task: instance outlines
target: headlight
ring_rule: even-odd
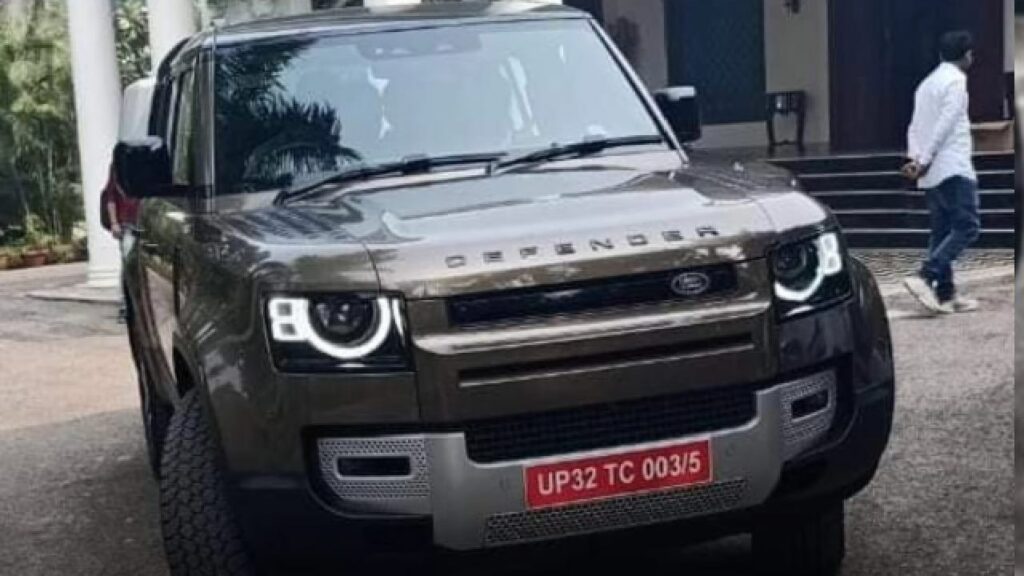
[[[356,295],[317,295],[313,296],[273,296],[267,300],[267,313],[272,351],[278,369],[302,372],[336,370],[399,370],[407,367],[407,357],[405,349],[403,317],[400,300],[386,296],[365,297]]]
[[[845,267],[844,249],[837,233],[829,232],[814,238],[781,246],[773,252],[771,259],[776,304],[782,318],[788,318],[833,304],[849,296],[852,290],[849,274]]]

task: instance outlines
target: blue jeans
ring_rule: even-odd
[[[977,239],[980,231],[979,203],[977,182],[964,177],[956,176],[945,180],[935,188],[926,191],[931,220],[931,231],[928,257],[920,273],[925,280],[934,286],[936,295],[940,302],[947,302],[956,296],[952,265],[965,249]]]

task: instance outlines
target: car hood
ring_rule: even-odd
[[[301,246],[306,252],[304,269],[310,270],[309,253],[330,254],[330,246],[362,244],[383,290],[399,292],[412,299],[491,291],[758,259],[785,231],[820,225],[829,218],[826,211],[804,195],[791,192],[789,179],[772,172],[752,174],[735,166],[710,163],[682,165],[671,154],[630,156],[617,161],[575,161],[488,177],[477,173],[461,177],[378,180],[350,190],[327,203],[297,204],[240,214],[235,218],[269,221],[275,225],[249,228],[266,243]]]

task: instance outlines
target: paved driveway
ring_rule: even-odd
[[[80,278],[81,267],[0,274],[0,576],[103,575],[166,576],[160,547],[155,488],[145,466],[133,373],[122,334],[110,306],[46,302],[24,298],[26,291],[71,284]],[[1008,279],[976,288],[986,310],[973,315],[936,319],[919,318],[912,303],[900,296],[892,298],[899,387],[895,436],[875,483],[849,504],[847,576],[892,575],[1003,575],[1011,573],[1014,558],[1013,481],[1013,291]],[[742,536],[690,549],[647,547],[624,550],[584,550],[569,554],[536,554],[472,559],[437,571],[447,574],[536,574],[541,566],[584,574],[608,570],[647,575],[736,576],[750,572],[749,540]]]

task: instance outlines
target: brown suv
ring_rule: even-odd
[[[884,306],[870,273],[848,254],[834,217],[777,171],[688,156],[679,142],[700,136],[695,92],[685,87],[649,94],[605,34],[586,14],[558,6],[518,3],[442,3],[395,9],[349,9],[207,31],[183,43],[161,66],[153,90],[148,138],[119,145],[116,160],[122,185],[143,200],[139,236],[124,272],[148,444],[160,483],[164,538],[172,574],[250,574],[281,560],[301,563],[314,536],[333,551],[403,532],[445,549],[464,551],[650,527],[750,532],[760,567],[783,574],[832,574],[843,557],[843,502],[870,482],[889,437],[895,393],[891,345]]]

